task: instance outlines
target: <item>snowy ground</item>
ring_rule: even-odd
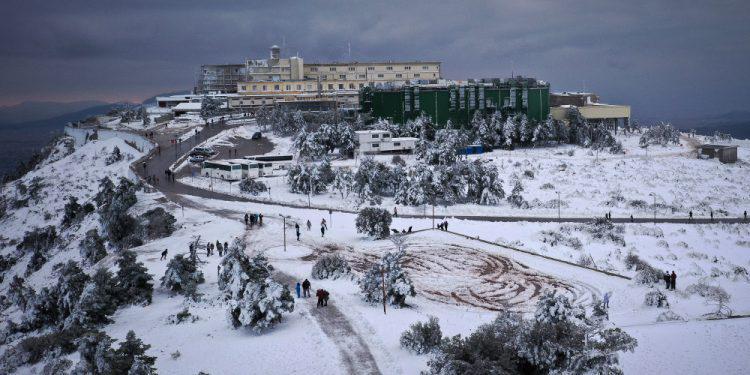
[[[557,193],[561,200],[560,215],[566,217],[600,217],[609,212],[615,217],[652,217],[655,210],[658,217],[686,218],[691,210],[696,217],[708,217],[713,209],[715,217],[741,217],[744,211],[750,209],[750,191],[745,186],[750,177],[750,141],[737,141],[739,162],[735,164],[722,164],[715,159],[703,160],[697,159],[684,138],[682,145],[665,147],[655,146],[644,149],[638,147],[638,135],[629,136],[617,135],[627,152],[623,155],[600,153],[570,145],[537,149],[497,150],[490,153],[469,157],[491,160],[500,168],[506,194],[512,190],[512,176],[519,176],[524,187],[523,196],[531,207],[527,209],[515,208],[505,201],[496,207],[468,204],[434,207],[439,216],[464,215],[523,216],[557,217],[558,213]],[[270,199],[274,201],[308,205],[308,195],[290,193],[284,176],[261,178],[271,189],[271,197],[261,196],[255,199]],[[311,206],[351,210],[356,208],[355,196],[342,198],[336,191],[310,197]],[[226,193],[230,193],[231,183],[218,181],[199,177],[182,179],[185,184]],[[390,210],[396,207],[400,213],[424,214],[433,208],[396,206],[390,198],[384,198],[382,205]],[[358,159],[333,161],[333,166],[356,168]],[[287,150],[291,139],[271,137],[272,141]],[[392,155],[377,155],[376,160],[390,163]],[[414,155],[401,156],[409,163],[416,162]],[[232,194],[241,195],[235,185]]]
[[[199,287],[203,302],[189,302],[158,287],[158,279],[164,274],[166,262],[159,259],[161,250],[169,249],[169,256],[186,252],[191,241],[230,241],[237,236],[246,238],[249,252],[265,252],[283,280],[291,283],[308,277],[316,256],[337,251],[351,262],[356,277],[374,259],[395,247],[389,240],[375,241],[355,232],[354,215],[313,209],[293,209],[272,205],[211,200],[183,196],[178,204],[169,203],[159,192],[139,192],[134,214],[161,205],[176,216],[178,229],[171,237],[153,241],[134,249],[157,281],[151,306],[120,309],[105,330],[114,339],[122,339],[130,329],[152,347],[147,354],[157,357],[156,366],[161,374],[208,372],[212,374],[280,373],[313,373],[342,374],[364,371],[370,360],[383,374],[413,374],[425,369],[428,357],[411,354],[398,346],[399,335],[412,323],[432,315],[439,317],[444,335],[467,334],[481,323],[490,321],[501,307],[528,313],[541,290],[554,288],[585,305],[606,291],[613,292],[610,320],[640,340],[636,351],[621,356],[625,373],[679,372],[694,374],[742,374],[750,365],[750,356],[741,354],[750,339],[750,319],[704,321],[702,315],[714,309],[698,297],[685,294],[685,286],[700,281],[722,286],[733,296],[729,304],[735,313],[750,314],[750,282],[732,272],[737,267],[750,268],[750,226],[738,224],[686,225],[682,224],[618,225],[611,232],[617,240],[596,239],[586,225],[542,223],[492,223],[448,219],[451,231],[575,263],[584,258],[593,258],[593,267],[632,277],[622,260],[631,251],[657,268],[677,272],[677,292],[667,292],[672,311],[684,318],[686,322],[655,323],[665,309],[643,306],[643,295],[650,289],[625,279],[444,232],[430,230],[408,235],[405,267],[413,278],[419,295],[408,300],[410,308],[381,310],[362,301],[353,279],[312,280],[313,289],[324,288],[331,292],[331,307],[341,315],[331,315],[316,308],[313,300],[297,299],[294,312],[286,316],[281,325],[260,335],[230,328],[216,283],[219,257],[201,255],[206,282]],[[36,202],[2,217],[3,254],[15,250],[8,240],[17,239],[30,227],[59,223],[66,195],[76,195],[82,204],[95,194],[100,177],[133,177],[127,165],[142,155],[119,138],[113,137],[81,145],[71,156],[60,151],[40,169],[22,179],[27,186],[36,175],[47,181]],[[492,154],[506,167],[523,174],[525,158],[537,168],[535,180],[524,180],[528,190],[549,180],[569,195],[571,215],[580,204],[580,215],[594,214],[574,199],[576,190],[595,202],[607,199],[612,170],[588,164],[597,159],[577,147],[565,173],[558,175],[556,154],[561,148]],[[743,190],[737,176],[746,173],[747,165],[725,166],[715,161],[701,161],[681,156],[684,150],[674,146],[648,158],[630,154],[607,159],[599,154],[599,162],[623,173],[620,178],[640,180],[619,183],[629,200],[629,187],[650,181],[638,175],[637,166],[658,164],[678,174],[683,163],[706,163],[705,170],[734,171],[713,182],[714,189]],[[64,233],[69,243],[29,280],[37,287],[53,282],[51,265],[67,259],[79,260],[77,243],[87,227],[98,225],[94,214],[77,229]],[[395,218],[392,228],[430,229],[431,220]],[[263,212],[265,226],[247,230],[241,222],[244,212]],[[187,307],[199,320],[178,325],[167,324],[167,317]],[[306,203],[307,197],[285,193],[282,185],[272,185],[272,197]],[[215,142],[231,142],[231,137],[251,135],[254,127],[243,127],[216,137]],[[104,159],[116,145],[125,155],[124,161],[105,166]],[[303,230],[300,243],[294,237],[294,221],[303,226],[309,219],[313,224],[312,231]],[[10,270],[0,288],[5,294],[10,273],[23,273],[25,261]],[[275,153],[287,153],[288,139],[270,138],[277,145]],[[705,199],[710,189],[686,188],[697,199]],[[341,199],[332,196],[313,197],[313,203],[335,203]],[[286,252],[280,214],[288,215]],[[322,238],[318,226],[325,217],[331,230]],[[478,214],[480,207],[466,206],[448,208]],[[114,255],[102,260],[97,266],[113,267]],[[6,197],[14,195],[16,187],[8,184],[2,189]],[[17,317],[18,311],[5,311],[2,318]],[[665,197],[675,188],[658,190]],[[699,175],[685,170],[680,176]],[[505,213],[508,207],[491,208]],[[618,207],[606,208],[616,214]],[[542,179],[548,172],[555,177]]]

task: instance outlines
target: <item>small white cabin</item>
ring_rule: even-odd
[[[230,181],[234,181],[242,179],[243,175],[243,166],[242,164],[229,161],[206,161],[202,163],[201,175],[205,177],[219,178]]]
[[[390,131],[384,130],[365,130],[356,132],[359,143],[359,152],[364,153],[398,152],[412,152],[416,146],[417,138],[409,137],[392,137]]]

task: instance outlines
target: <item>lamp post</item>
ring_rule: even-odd
[[[279,214],[283,219],[283,244],[284,252],[286,252],[286,247],[287,249],[286,242],[286,219],[290,217],[291,216],[287,216],[280,214]]]

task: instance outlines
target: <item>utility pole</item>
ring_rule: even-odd
[[[287,248],[286,243],[286,222],[287,216],[285,216],[281,214],[279,214],[283,219],[283,245],[284,251],[285,253]]]
[[[383,297],[383,304],[384,316],[386,313],[386,297],[385,278],[385,268],[381,266],[382,287]]]

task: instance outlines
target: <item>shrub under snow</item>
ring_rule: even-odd
[[[332,255],[325,255],[317,260],[312,269],[312,277],[316,279],[337,279],[350,273],[351,268],[345,258],[337,254]]]
[[[409,329],[403,332],[400,338],[400,344],[402,348],[409,350],[417,354],[425,354],[430,352],[440,345],[442,338],[442,332],[437,318],[433,316],[430,316],[427,322],[417,322],[411,325]]]
[[[389,236],[390,226],[392,219],[391,215],[387,210],[373,207],[367,207],[360,210],[355,222],[356,228],[358,233],[363,233],[381,239]]]
[[[660,290],[657,289],[647,292],[644,299],[644,304],[648,306],[663,308],[669,307],[669,302],[668,304],[667,296]]]

